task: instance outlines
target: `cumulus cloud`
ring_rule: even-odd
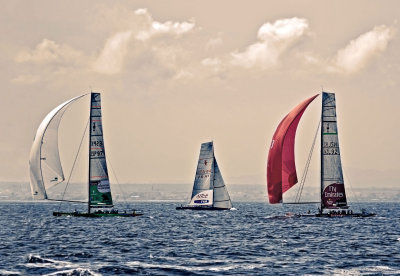
[[[110,11],[106,11],[109,22],[114,22],[117,29],[107,40],[100,54],[93,64],[94,71],[98,73],[112,75],[122,72],[125,63],[125,69],[140,64],[147,66],[151,66],[151,64],[168,67],[168,71],[177,61],[179,56],[183,56],[186,51],[181,46],[178,39],[184,34],[189,32],[194,29],[195,24],[192,22],[179,22],[167,21],[163,23],[156,21],[146,9],[138,9],[134,11],[128,11],[122,8],[117,8]],[[148,62],[143,61],[144,57],[149,57]],[[120,28],[126,28],[121,32]]]
[[[149,29],[144,31],[139,32],[136,37],[139,40],[144,40],[148,39],[152,36],[158,34],[163,34],[170,33],[178,35],[185,33],[193,29],[194,25],[194,23],[188,22],[174,22],[168,21],[164,23],[159,23],[161,22],[153,21]]]
[[[96,72],[106,74],[115,74],[121,71],[124,59],[128,51],[128,44],[130,40],[132,35],[132,31],[127,31],[123,32],[120,32],[114,35],[107,40],[103,49],[99,56],[94,63],[93,68]]]
[[[63,66],[74,65],[82,64],[84,62],[82,53],[78,51],[67,45],[60,45],[53,41],[48,39],[44,39],[32,50],[27,49],[21,51],[16,57],[16,61],[20,63],[46,64],[50,64]]]
[[[41,70],[34,73],[16,77],[14,82],[33,82],[39,80],[34,75],[41,75],[44,71],[52,72],[65,73],[70,69],[77,69],[107,75],[113,75],[121,73],[132,68],[145,67],[149,70],[153,69],[157,72],[168,72],[168,76],[174,75],[173,71],[181,77],[188,74],[179,73],[186,64],[192,62],[192,58],[188,57],[193,53],[193,47],[190,47],[191,39],[185,39],[184,35],[195,29],[195,23],[191,20],[182,22],[172,21],[160,22],[154,19],[146,9],[131,10],[117,5],[112,7],[101,6],[92,21],[99,24],[101,28],[94,27],[93,31],[108,33],[103,45],[99,50],[88,53],[83,53],[67,45],[59,44],[49,39],[45,39],[32,49],[25,49],[18,54],[15,59],[19,63],[27,63],[41,65]]]
[[[147,20],[148,24],[147,28],[145,30],[141,30],[136,36],[137,39],[142,41],[146,40],[155,35],[160,34],[167,34],[180,35],[188,32],[192,30],[195,26],[195,22],[175,22],[169,21],[162,23],[154,20],[151,16],[146,9],[139,9],[135,11],[135,15],[142,16]]]
[[[394,35],[394,30],[392,27],[388,27],[384,25],[376,26],[370,31],[361,35],[357,38],[353,40],[344,48],[339,50],[337,54],[332,61],[332,66],[329,70],[349,74],[354,73],[365,67],[368,62],[375,56],[385,51],[389,42]]]
[[[265,69],[277,64],[279,58],[289,47],[293,45],[305,34],[308,29],[309,25],[307,20],[302,18],[292,17],[294,18],[282,19],[278,20],[273,23],[266,23],[260,27],[257,34],[258,40],[257,42],[247,47],[245,51],[241,52],[237,51],[231,53],[232,62],[233,64],[249,68],[250,67],[258,66]]]

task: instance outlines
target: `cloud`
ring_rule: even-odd
[[[83,60],[83,54],[80,52],[67,45],[60,45],[53,41],[45,38],[32,50],[23,50],[17,55],[15,60],[19,63],[45,64],[49,64],[63,66],[81,65],[84,61]]]
[[[132,31],[126,31],[124,32],[120,32],[114,35],[107,40],[103,49],[99,56],[93,64],[93,68],[96,72],[110,75],[118,73],[121,71],[123,65],[124,59],[128,51],[128,45],[130,41],[132,35]]]
[[[138,15],[144,17],[148,20],[148,25],[146,29],[139,32],[136,36],[137,39],[143,41],[148,39],[155,35],[162,34],[167,34],[180,35],[188,32],[192,30],[195,26],[195,22],[175,22],[169,21],[162,23],[154,20],[151,16],[146,9],[139,9],[134,12]]]
[[[307,19],[294,17],[292,18],[278,20],[273,23],[266,23],[260,27],[257,34],[258,40],[257,42],[247,47],[245,51],[241,52],[237,51],[231,53],[232,63],[236,65],[242,66],[247,68],[257,66],[263,68],[263,69],[271,67],[277,64],[279,58],[289,47],[294,45],[306,32],[309,26]]]
[[[181,45],[182,35],[194,30],[195,22],[179,22],[167,21],[162,23],[153,19],[150,13],[145,9],[138,9],[133,11],[120,7],[101,12],[116,29],[113,33],[107,40],[101,52],[93,64],[93,70],[98,73],[112,75],[121,73],[125,70],[129,71],[129,68],[146,67],[147,71],[153,65],[165,67],[167,71],[178,69],[181,64],[175,64],[179,61],[182,61],[183,57],[187,52]],[[157,69],[157,73],[166,71]],[[124,27],[124,31],[120,30]]]
[[[213,38],[209,39],[205,46],[207,50],[214,49],[218,47],[223,44],[223,41],[221,37],[221,34],[218,35],[220,36]]]
[[[344,48],[339,50],[333,59],[332,64],[331,71],[341,72],[348,74],[354,73],[364,68],[369,61],[375,56],[385,51],[389,42],[394,37],[394,28],[383,25],[376,26],[370,31],[361,35],[357,38],[353,40]]]

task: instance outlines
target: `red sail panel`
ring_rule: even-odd
[[[282,195],[294,185],[298,182],[297,177],[294,152],[295,136],[298,124],[305,110],[308,106],[319,94],[318,94],[304,101],[297,106],[288,114],[283,119],[278,126],[273,136],[268,156],[267,167],[267,183],[269,199],[270,204],[274,204],[282,202]]]

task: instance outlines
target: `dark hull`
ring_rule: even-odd
[[[347,217],[372,217],[377,215],[373,213],[363,213],[343,214],[333,214],[325,213],[323,214],[287,214],[284,216],[277,216],[274,218],[290,218],[309,217],[317,217],[328,218]]]
[[[212,211],[229,210],[231,209],[229,208],[225,208],[209,207],[192,206],[179,206],[175,208],[177,209],[175,210],[195,210]]]
[[[70,213],[66,212],[53,212],[53,216],[63,216],[82,217],[132,217],[141,216],[144,214],[135,212],[131,213],[78,213],[74,212]]]
[[[355,213],[351,214],[316,214],[313,216],[318,217],[369,217],[376,216],[376,214],[374,213]]]

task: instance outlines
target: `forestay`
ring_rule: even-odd
[[[90,125],[89,138],[89,207],[112,207],[113,205],[110,186],[105,154],[102,119],[101,108],[101,100],[100,93],[91,93]]]
[[[66,101],[55,108],[49,113],[47,115],[41,123],[36,133],[31,149],[29,162],[30,168],[30,182],[32,195],[34,199],[47,199],[47,193],[45,189],[64,181],[64,174],[60,160],[58,142],[58,128],[64,113],[70,105],[80,98],[86,95],[85,94]]]
[[[322,208],[334,208],[347,206],[341,160],[339,146],[339,145],[336,110],[335,94],[323,92],[322,99],[322,117],[321,140],[321,204]]]

